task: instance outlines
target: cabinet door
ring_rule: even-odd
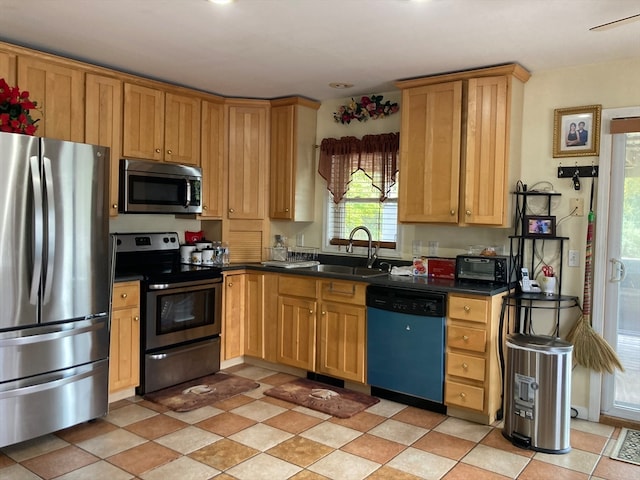
[[[140,334],[139,307],[133,308],[116,309],[112,310],[111,329],[109,374],[109,392],[113,392],[127,388],[139,386],[140,356]]]
[[[87,143],[106,146],[110,147],[109,210],[112,217],[118,215],[118,197],[119,163],[121,156],[122,128],[122,108],[123,88],[122,81],[118,79],[91,74],[86,74],[85,137]]]
[[[295,167],[294,146],[296,142],[295,135],[295,117],[296,107],[292,105],[271,108],[271,152],[270,159],[271,163],[270,170],[270,217],[276,219],[284,219],[289,220],[293,218],[295,205],[294,190]]]
[[[365,352],[366,332],[365,328],[366,314],[366,307],[333,303],[321,303],[319,338],[318,372],[337,377],[362,383],[365,383]]]
[[[201,118],[201,100],[196,97],[166,93],[165,98],[165,127],[164,160],[183,164],[200,165],[200,140]]]
[[[7,83],[11,86],[15,86],[16,82],[16,55],[12,53],[8,52],[0,51],[0,78],[4,78]]]
[[[37,135],[69,141],[84,142],[84,72],[72,68],[26,56],[19,56],[18,63],[17,83],[21,90],[29,90],[31,99],[37,102],[37,109],[30,112],[34,119],[39,117]]]
[[[224,105],[207,101],[202,101],[201,165],[203,178],[202,192],[203,206],[202,217],[221,218],[223,214],[225,189],[224,172]]]
[[[398,204],[399,220],[403,222],[422,222],[457,223],[459,195],[462,89],[462,81],[405,89],[403,93],[402,126],[401,143],[399,197]]]
[[[508,156],[507,152],[509,113],[507,85],[507,76],[474,78],[468,81],[468,93],[466,131],[466,151],[463,176],[463,190],[464,206],[460,216],[460,223],[490,225],[503,225],[506,221],[506,214],[508,167]]]
[[[278,296],[278,343],[277,362],[311,371],[315,370],[316,342],[316,301],[293,297]]]
[[[164,93],[158,90],[142,86],[125,83],[124,87],[123,156],[153,160],[160,160],[164,158],[163,152],[164,144]]]
[[[228,111],[229,132],[228,175],[228,219],[265,219],[266,199],[265,195],[268,161],[267,140],[268,118],[267,120],[268,106],[259,106],[231,105]]]
[[[245,278],[244,274],[225,275],[224,305],[225,310],[221,336],[223,341],[222,354],[223,361],[243,355],[243,319],[245,307]]]
[[[259,358],[264,358],[265,354],[264,349],[264,319],[265,315],[264,302],[264,274],[257,274],[249,273],[245,275],[245,301],[244,324],[244,354]]]

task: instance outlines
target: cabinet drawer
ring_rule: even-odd
[[[112,308],[116,309],[121,308],[126,308],[139,305],[140,301],[139,286],[139,282],[124,282],[122,283],[115,283],[113,290]]]
[[[459,297],[454,295],[449,295],[449,314],[450,318],[482,323],[486,324],[489,317],[489,302],[483,299],[463,297]]]
[[[460,383],[447,381],[445,384],[445,404],[448,406],[457,406],[480,411],[484,411],[484,389]]]
[[[329,281],[321,281],[321,296],[322,300],[337,302],[342,303],[347,303],[361,305],[365,306],[366,292],[366,284],[347,281],[342,281],[333,280]]]
[[[311,298],[315,300],[317,296],[316,289],[316,280],[312,278],[307,278],[300,276],[296,276],[280,275],[278,279],[278,293],[282,295]]]
[[[481,358],[454,353],[447,353],[447,374],[474,380],[484,381],[485,377],[485,360]]]
[[[447,329],[447,343],[448,347],[469,350],[482,353],[485,352],[486,338],[486,331],[472,328],[455,326],[450,325]]]

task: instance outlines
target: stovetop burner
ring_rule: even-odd
[[[218,267],[184,264],[180,263],[180,246],[178,234],[174,232],[161,232],[159,233],[132,233],[116,234],[116,276],[139,275],[143,276],[144,280],[150,283],[174,283],[219,278],[222,270]]]

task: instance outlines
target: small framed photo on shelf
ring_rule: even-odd
[[[595,156],[599,155],[601,105],[590,105],[581,107],[554,109],[554,116],[553,143],[553,157],[566,157]]]
[[[556,237],[556,216],[542,216],[532,215],[530,216],[525,216],[523,220],[523,233],[524,237],[537,238]]]

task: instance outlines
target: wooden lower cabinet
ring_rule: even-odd
[[[116,283],[113,289],[110,348],[109,393],[116,392],[128,388],[139,386],[140,356],[140,304],[139,281]]]
[[[224,291],[223,314],[222,330],[221,334],[222,340],[222,345],[221,360],[227,360],[238,357],[244,354],[244,322],[245,300],[245,276],[244,272],[224,273]]]
[[[280,275],[278,279],[277,324],[277,345],[276,362],[310,371],[315,371],[316,347],[316,311],[317,307],[316,296],[316,279],[284,275]]]
[[[498,354],[499,330],[499,319],[503,294],[491,297],[464,295],[451,293],[448,297],[448,307],[445,370],[445,404],[448,409],[448,414],[487,424],[494,423],[497,411],[502,408],[502,380]]]
[[[321,281],[320,313],[318,331],[318,341],[317,372],[348,380],[365,383],[366,329],[366,309],[365,304],[366,284],[340,281]]]

